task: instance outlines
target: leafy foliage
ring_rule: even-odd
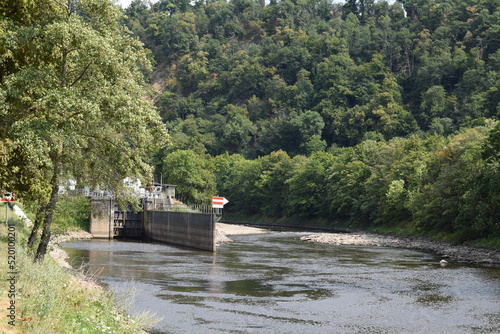
[[[155,84],[163,89],[156,103],[174,138],[174,144],[167,154],[183,148],[214,156],[217,191],[231,200],[228,210],[279,217],[324,218],[332,222],[349,222],[354,225],[408,226],[420,233],[435,231],[455,235],[457,241],[498,233],[498,153],[499,81],[500,55],[498,36],[500,21],[498,1],[406,0],[394,2],[350,0],[341,5],[321,0],[256,2],[241,0],[188,3],[179,4],[165,0],[152,5],[138,0],[127,9],[125,22],[152,52],[157,63]]]
[[[209,202],[215,191],[215,180],[213,174],[213,168],[212,161],[207,157],[198,154],[191,150],[178,150],[167,155],[163,162],[163,174],[169,182],[177,185],[178,192],[181,194],[183,200],[189,203]]]
[[[217,192],[230,199],[229,210],[280,217],[323,218],[335,223],[348,221],[353,225],[408,225],[419,233],[444,232],[460,240],[499,234],[498,120],[500,108],[499,0],[404,0],[395,2],[354,0],[339,4],[324,0],[276,1],[268,2],[243,0],[196,2],[182,0],[134,1],[123,13],[103,0],[85,0],[65,6],[34,0],[21,2],[14,0],[0,6],[0,97],[4,103],[0,104],[0,177],[3,183],[35,198],[49,199],[58,180],[69,176],[117,188],[119,176],[147,175],[152,170],[143,162],[154,160],[157,174],[163,173],[189,201],[206,201]],[[172,137],[173,146],[159,150],[165,136],[164,127],[144,97],[142,81],[150,69],[148,59],[156,65],[149,78],[158,95],[151,97]],[[140,43],[128,34],[120,23],[125,24],[149,50],[144,52]],[[41,218],[49,201],[42,202]]]
[[[123,188],[122,181],[125,177],[136,177],[149,181],[152,170],[146,161],[150,152],[164,145],[168,139],[165,128],[150,102],[145,99],[144,72],[150,65],[141,44],[129,34],[119,22],[122,16],[118,8],[105,0],[92,0],[62,3],[53,2],[53,7],[42,1],[27,1],[29,7],[44,3],[31,14],[23,13],[20,17],[7,15],[22,4],[14,0],[0,7],[0,21],[4,28],[1,38],[3,42],[1,81],[0,138],[12,142],[12,151],[2,169],[6,169],[10,188],[18,193],[18,198],[38,203],[37,216],[32,236],[34,237],[43,219],[43,234],[36,256],[43,259],[50,234],[50,227],[57,200],[58,187],[66,178],[73,178],[88,186],[97,186],[114,190],[118,195]]]
[[[240,156],[219,156],[214,159],[220,163],[224,161],[224,168],[217,168],[218,185],[232,201],[227,210],[278,217],[298,216],[304,218],[327,219],[332,224],[347,222],[352,226],[393,226],[411,224],[416,233],[443,232],[454,236],[458,242],[500,234],[500,227],[498,223],[499,176],[498,159],[490,159],[490,149],[496,142],[498,127],[498,123],[469,129],[448,138],[440,135],[434,135],[423,139],[415,136],[378,142],[367,140],[351,148],[336,149],[331,153],[318,151],[309,157],[297,156],[291,160],[282,150],[254,160],[245,160]]]
[[[332,146],[353,146],[366,139],[389,139],[427,131],[447,135],[479,118],[497,118],[499,107],[499,44],[495,34],[500,26],[497,0],[471,1],[402,1],[390,3],[383,1],[348,1],[343,5],[321,0],[293,1],[272,1],[267,5],[242,0],[187,3],[179,4],[165,0],[152,5],[138,0],[126,10],[126,23],[152,51],[158,64],[156,72],[165,84],[165,95],[171,102],[165,105],[163,97],[157,102],[166,122],[186,122],[186,112],[205,124],[190,135],[180,127],[172,128],[173,134],[181,132],[194,137],[214,156],[225,152],[242,154],[249,159],[281,149],[292,155],[307,154]],[[312,113],[318,113],[321,119],[315,118],[313,128],[306,129],[306,123],[311,122]],[[236,119],[229,111],[238,107],[240,116]],[[220,131],[224,125],[232,130]]]

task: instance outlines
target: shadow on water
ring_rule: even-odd
[[[299,240],[306,232],[276,230],[267,234],[232,236],[234,242],[221,245],[216,253],[202,252],[170,245],[119,241],[78,241],[63,245],[74,267],[85,263],[89,271],[98,273],[104,283],[119,294],[132,283],[138,291],[131,312],[150,310],[164,318],[151,333],[352,333],[500,333],[500,324],[496,321],[500,313],[500,269],[453,265],[445,268],[439,267],[439,258],[431,254],[412,250],[354,246],[338,246],[303,242]]]

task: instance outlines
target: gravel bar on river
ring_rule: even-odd
[[[311,242],[341,245],[378,246],[385,247],[404,248],[413,249],[437,253],[448,261],[465,263],[482,264],[500,266],[500,251],[485,248],[461,245],[453,245],[444,242],[403,237],[389,236],[366,232],[352,232],[350,233],[321,233],[301,237],[301,240]]]

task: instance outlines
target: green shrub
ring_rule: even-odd
[[[54,213],[52,229],[54,234],[63,234],[69,231],[75,231],[82,230],[89,231],[90,225],[90,216],[91,204],[89,198],[81,196],[64,196],[59,199]]]

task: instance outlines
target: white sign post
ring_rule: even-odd
[[[229,202],[228,200],[223,197],[212,197],[212,207],[215,208],[223,208],[223,206]]]
[[[221,218],[221,213],[223,206],[229,202],[226,198],[222,197],[221,197],[216,196],[212,197],[212,208],[215,209],[214,212],[217,218],[217,220],[218,222]]]

